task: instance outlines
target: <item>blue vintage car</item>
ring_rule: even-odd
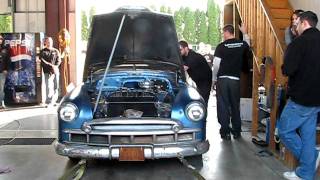
[[[59,137],[55,144],[55,149],[58,154],[72,158],[96,158],[117,159],[123,161],[138,161],[146,159],[168,158],[201,155],[209,150],[209,143],[206,139],[205,123],[207,114],[205,102],[196,89],[187,84],[173,19],[172,16],[156,13],[143,8],[137,9],[121,8],[112,13],[93,16],[91,35],[89,40],[85,64],[83,85],[77,87],[63,98],[58,109],[59,129]]]

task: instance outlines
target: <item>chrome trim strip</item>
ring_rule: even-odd
[[[178,143],[196,143],[200,141],[179,141],[177,142],[171,142],[167,143],[169,142],[161,143],[147,143],[131,144],[119,144],[119,146],[125,146],[123,145],[130,146],[144,145],[161,146],[174,145]],[[90,143],[90,144],[82,142],[76,142],[64,141],[63,144],[67,144],[76,146],[79,145],[84,146],[82,145],[91,146],[97,146],[108,147],[116,145],[117,144],[110,144],[112,145],[106,144]]]
[[[170,119],[161,118],[157,118],[156,121],[153,116],[151,120],[151,118],[141,118],[137,119],[129,118],[131,119],[125,118],[104,118],[96,119],[92,121],[88,122],[85,122],[86,124],[91,126],[92,125],[154,125],[152,124],[161,125],[177,125],[182,126],[181,122],[176,120]]]
[[[170,145],[163,145],[159,146],[155,145],[113,145],[109,147],[104,147],[81,145],[76,145],[59,143],[59,142],[55,140],[54,145],[56,153],[60,155],[67,156],[75,158],[90,158],[119,159],[119,153],[121,147],[144,147],[144,155],[146,159],[170,158],[177,157],[179,153],[184,156],[188,156],[199,155],[204,153],[208,151],[210,146],[208,141],[195,142],[191,143],[177,143]]]
[[[122,101],[120,102],[106,102],[106,104],[124,104],[122,103],[129,104],[154,104],[158,102],[156,101],[146,101],[134,102]],[[150,97],[152,97],[151,95]]]
[[[140,135],[146,135],[144,136],[151,135],[162,135],[173,134],[171,135],[177,134],[172,130],[166,130],[148,131],[149,130],[143,131],[129,131],[131,132],[124,131],[126,132],[118,131],[107,131],[109,132],[99,131],[94,130],[90,132],[90,135],[109,135],[120,136],[125,135],[123,136]],[[200,128],[196,128],[194,129],[184,129],[179,131],[178,134],[188,133],[192,133],[201,132],[201,130]],[[88,134],[81,130],[73,130],[67,129],[62,131],[65,133],[74,134]]]

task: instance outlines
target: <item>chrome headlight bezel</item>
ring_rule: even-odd
[[[61,120],[68,122],[70,122],[74,120],[78,117],[79,113],[79,111],[78,107],[74,104],[70,102],[66,102],[66,103],[61,104],[61,106],[60,106],[58,111],[59,117]],[[68,114],[65,113],[70,113]]]
[[[197,102],[193,102],[191,103],[186,106],[185,113],[188,119],[194,121],[198,122],[199,121],[203,119],[205,115],[206,111],[205,106],[201,103]],[[199,114],[194,114],[197,113]]]

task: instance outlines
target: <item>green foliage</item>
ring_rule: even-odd
[[[169,6],[167,9],[167,13],[170,14],[172,14],[173,13],[171,8]]]
[[[206,12],[198,10],[194,11],[187,7],[182,7],[178,10],[173,12],[171,8],[162,5],[160,8],[160,12],[164,13],[173,14],[173,16],[176,28],[178,39],[181,40],[183,39],[187,41],[191,44],[198,43],[202,42],[210,45],[215,46],[221,41],[220,25],[220,11],[218,5],[212,0],[207,0],[207,10]],[[96,9],[91,6],[88,17],[85,11],[81,11],[81,39],[87,42],[91,26],[91,22],[93,17],[96,13]],[[157,9],[154,5],[150,5],[150,9],[157,11]]]
[[[88,21],[89,23],[88,36],[88,38],[91,32],[92,26],[92,21],[93,17],[96,13],[96,8],[95,7],[91,7],[89,12],[89,16],[88,19],[89,17]]]
[[[81,11],[81,40],[85,41],[89,41],[88,40],[91,30],[92,21],[93,17],[96,13],[96,9],[95,7],[91,7],[89,11],[89,15],[87,15],[86,11]]]
[[[90,25],[91,25],[93,17],[96,13],[96,8],[95,7],[91,7],[89,13],[89,21],[88,21]]]
[[[183,36],[190,44],[196,43],[196,33],[194,27],[195,23],[195,19],[194,12],[190,10],[191,9],[187,7],[186,9],[185,7],[184,20],[185,25],[184,28],[183,32]]]
[[[199,22],[200,18],[200,11],[198,8],[194,13],[194,17],[195,21],[194,26],[195,36],[194,40],[195,38],[195,43],[199,43],[200,29],[199,23],[200,21]]]
[[[219,8],[217,4],[215,4],[213,0],[208,0],[207,4],[207,8],[208,26],[208,43],[212,45],[213,46],[215,46],[220,43],[221,39],[220,26],[220,12]]]
[[[176,28],[178,39],[186,39],[183,36],[184,20],[184,8],[180,8],[179,10],[174,12],[174,20]]]
[[[12,16],[10,15],[0,15],[0,32],[5,33],[9,32],[13,32],[12,21]]]
[[[207,0],[207,10],[206,12],[198,10],[192,12],[190,8],[182,7],[177,11],[174,12],[174,19],[176,27],[177,34],[179,39],[183,39],[191,43],[199,43],[201,42],[215,46],[221,42],[220,23],[220,11],[218,5],[212,0]],[[167,8],[162,7],[163,10]]]
[[[198,29],[198,43],[202,42],[206,44],[208,44],[209,43],[208,38],[208,33],[207,18],[205,12],[200,12],[199,18]]]
[[[165,6],[161,6],[160,8],[160,12],[165,13],[167,12],[167,8]]]
[[[86,41],[87,41],[89,36],[89,32],[88,27],[89,29],[88,23],[88,19],[85,11],[81,11],[81,40]]]

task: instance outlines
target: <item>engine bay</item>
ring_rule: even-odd
[[[175,94],[173,93],[171,85],[169,81],[162,78],[133,78],[131,79],[126,79],[120,83],[118,87],[110,89],[107,88],[102,92],[97,109],[94,115],[94,118],[120,117],[129,118],[154,117],[165,118],[169,118],[171,115],[171,109]],[[94,107],[95,102],[96,104],[97,93],[91,93],[91,102]]]

